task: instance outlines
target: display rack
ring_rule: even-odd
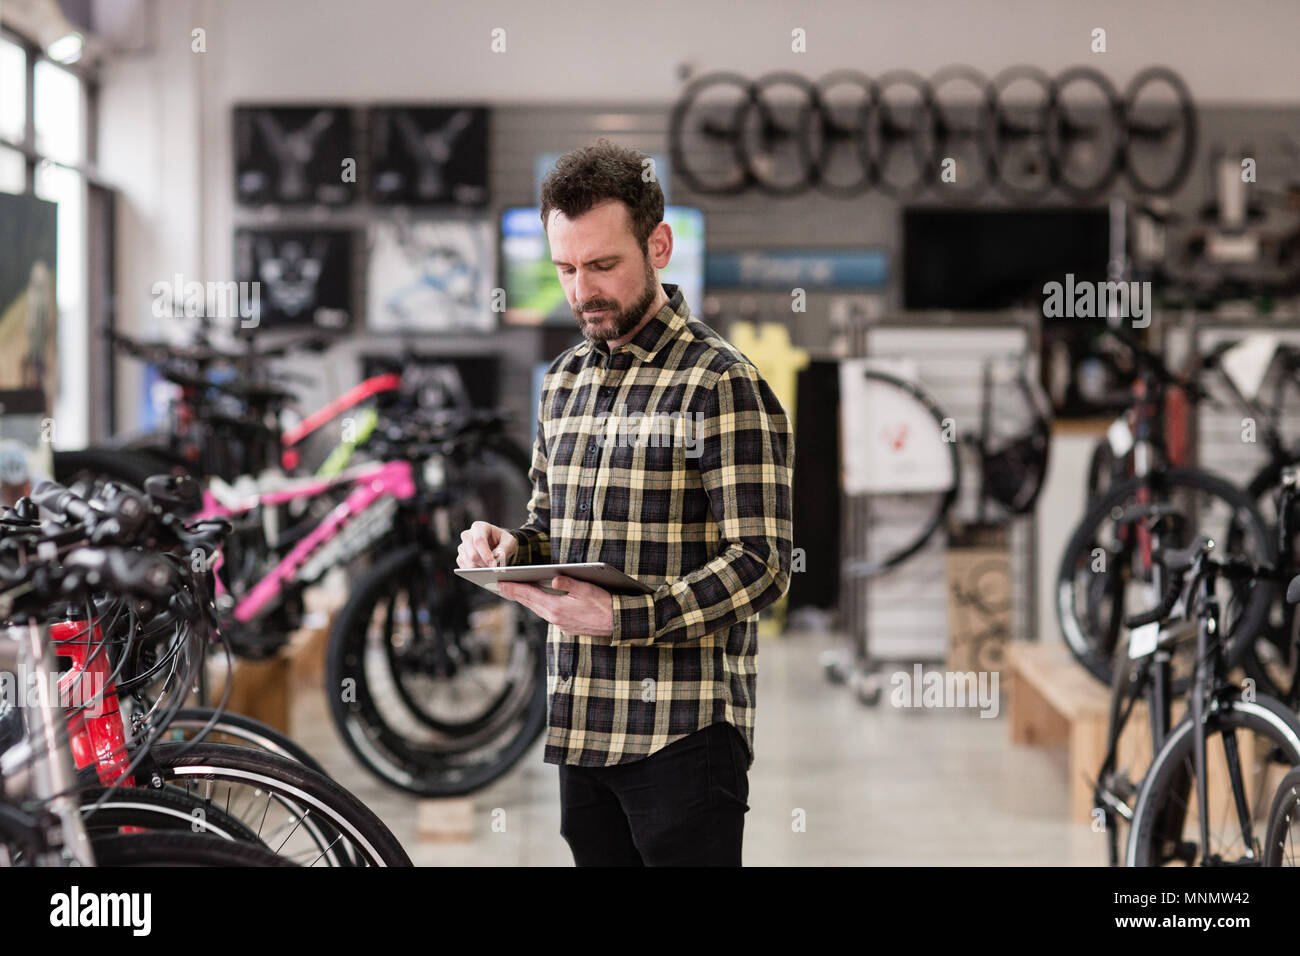
[[[1029,374],[1038,375],[1039,333],[1033,314],[1005,313],[988,314],[908,313],[870,321],[858,320],[846,336],[853,357],[908,358],[916,364],[920,381],[964,432],[980,421],[984,370],[987,362],[1027,358]],[[947,534],[941,531],[905,563],[879,576],[865,579],[844,572],[841,606],[854,660],[854,682],[860,697],[870,702],[878,699],[883,679],[880,664],[892,661],[921,662],[945,660],[948,648]],[[1035,630],[1037,565],[1035,517],[1031,514],[1009,519],[1009,537],[1013,639],[1033,639]],[[864,555],[867,533],[867,496],[845,494],[841,543],[842,565],[847,568]],[[974,522],[979,512],[979,465],[975,449],[961,446],[963,480],[952,516],[960,523]]]

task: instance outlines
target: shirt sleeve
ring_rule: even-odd
[[[792,549],[791,486],[794,435],[783,407],[752,365],[737,362],[718,379],[705,405],[699,471],[720,535],[718,555],[697,570],[646,595],[613,595],[613,644],[644,645],[686,642],[699,639],[753,616],[785,594],[789,587]]]
[[[552,563],[549,530],[550,506],[547,474],[548,458],[542,419],[546,405],[547,393],[544,385],[539,402],[539,415],[529,474],[533,490],[528,503],[528,516],[524,525],[509,532],[519,543],[510,561],[511,565]]]

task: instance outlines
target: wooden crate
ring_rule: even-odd
[[[235,659],[227,710],[254,718],[292,736],[292,696],[297,690],[306,689],[318,692],[324,678],[326,649],[331,624],[347,595],[332,590],[310,589],[304,595],[307,616],[304,624],[276,654],[264,660]],[[224,673],[218,673],[211,686],[210,702],[220,701],[224,686]]]

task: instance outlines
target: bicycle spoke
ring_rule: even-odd
[[[276,849],[277,854],[284,845],[293,834],[306,819],[310,815],[311,811],[309,810],[297,819],[293,828],[281,843]]]

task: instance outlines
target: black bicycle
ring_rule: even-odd
[[[1180,527],[1166,529],[1166,546],[1186,546],[1196,532],[1208,533],[1232,553],[1265,567],[1276,562],[1275,534],[1249,494],[1221,476],[1199,468],[1170,467],[1164,425],[1165,393],[1176,385],[1198,399],[1205,394],[1195,383],[1177,378],[1156,355],[1114,329],[1107,332],[1130,350],[1136,365],[1134,427],[1129,447],[1122,456],[1133,477],[1115,479],[1091,501],[1064,549],[1057,575],[1057,617],[1070,653],[1098,680],[1109,683],[1126,608],[1149,605],[1159,599],[1151,535],[1142,523],[1128,520],[1134,509],[1164,505],[1187,519]],[[1221,580],[1219,597],[1225,608],[1228,664],[1236,665],[1248,658],[1257,642],[1268,642],[1267,624],[1278,589],[1271,580]],[[1190,677],[1191,662],[1180,657],[1176,663],[1175,687],[1181,693]]]
[[[1250,692],[1230,681],[1216,582],[1220,577],[1243,580],[1277,577],[1278,567],[1262,567],[1238,558],[1214,559],[1215,541],[1202,535],[1181,551],[1157,547],[1157,562],[1170,581],[1158,607],[1125,620],[1130,639],[1114,670],[1108,751],[1093,793],[1107,827],[1111,865],[1121,862],[1118,820],[1130,823],[1122,857],[1125,865],[1258,865],[1263,862],[1265,814],[1277,777],[1300,762],[1300,721],[1284,702]],[[1120,736],[1139,697],[1146,699],[1154,758],[1138,786],[1116,764]],[[1171,730],[1171,703],[1176,692],[1171,667],[1174,645],[1188,637],[1188,629],[1195,629],[1194,654],[1185,715]],[[1167,508],[1140,519],[1158,540],[1164,527],[1178,527],[1181,516]]]

